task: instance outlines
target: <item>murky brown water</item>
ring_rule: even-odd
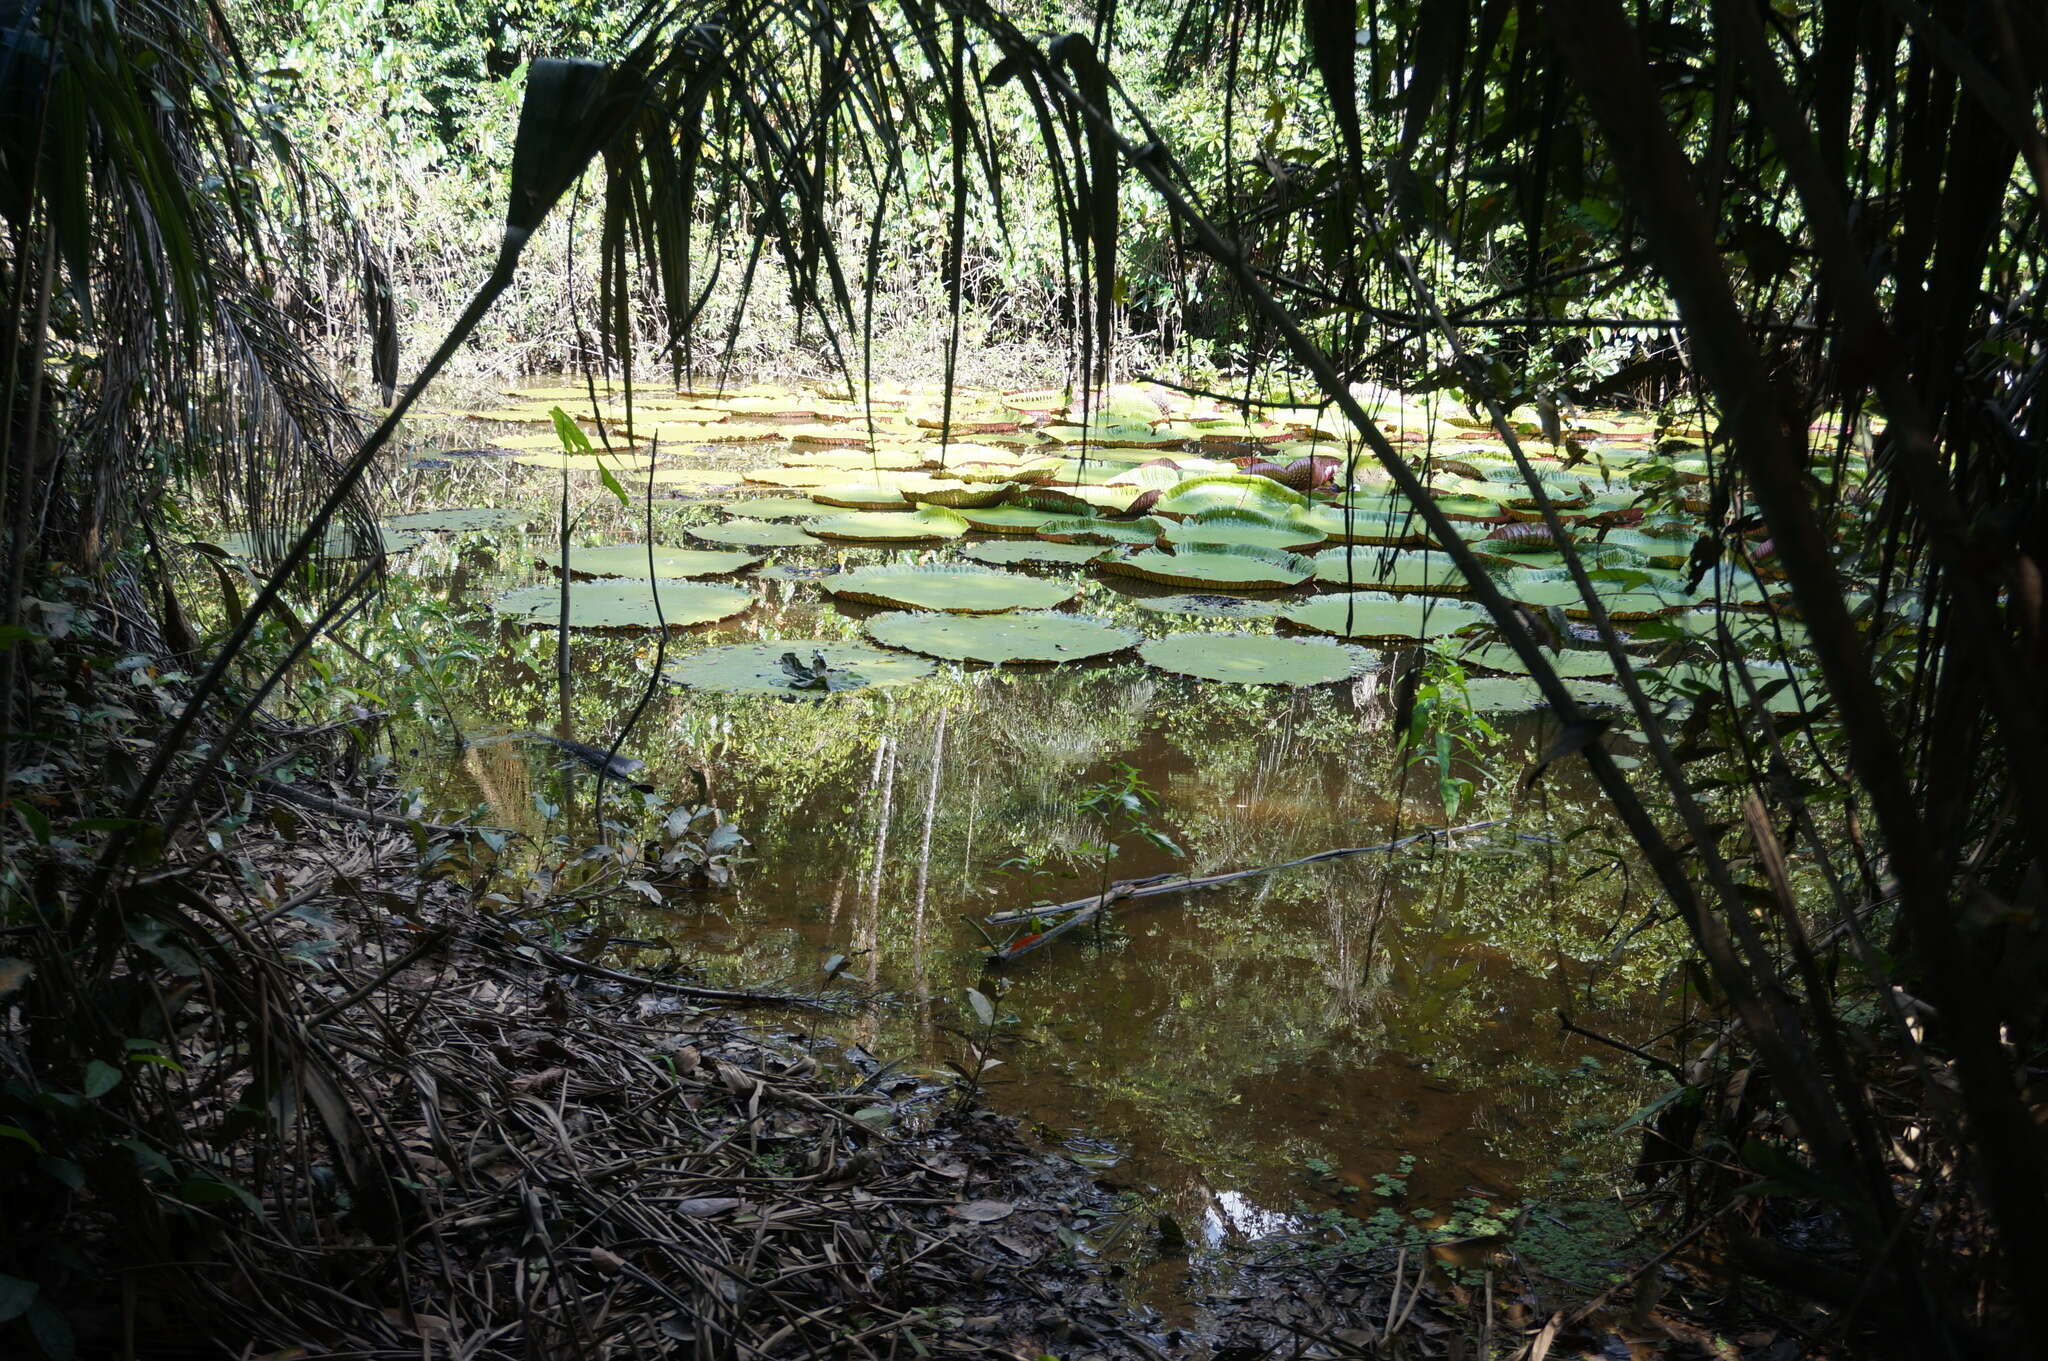
[[[1129,663],[999,671],[947,667],[918,685],[803,701],[698,694],[663,683],[624,750],[648,763],[637,777],[682,803],[704,789],[751,841],[732,885],[555,923],[577,939],[628,938],[604,959],[678,963],[717,983],[823,990],[825,958],[845,953],[846,1009],[808,1024],[856,1065],[896,1064],[876,1086],[885,1097],[928,1100],[972,1019],[963,990],[980,986],[1017,1022],[987,1096],[1211,1243],[1292,1227],[1303,1210],[1373,1208],[1373,1178],[1415,1158],[1406,1207],[1541,1190],[1561,1167],[1614,1165],[1627,1143],[1612,1132],[1639,1092],[1622,1070],[1584,1064],[1585,1042],[1559,1037],[1558,1009],[1637,1036],[1659,1011],[1670,942],[1652,930],[1617,950],[1647,906],[1625,900],[1603,833],[1546,844],[1603,817],[1593,793],[1561,776],[1518,794],[1540,733],[1534,720],[1508,725],[1490,763],[1501,777],[1460,820],[1511,816],[1515,833],[1309,866],[1130,908],[1100,934],[1084,930],[993,974],[970,916],[1094,891],[1101,866],[1073,849],[1102,833],[1076,806],[1087,787],[1127,763],[1160,798],[1156,824],[1187,852],[1183,861],[1123,834],[1112,875],[1239,870],[1442,824],[1431,775],[1403,772],[1389,735],[1389,665],[1347,686],[1305,691],[1198,683]],[[488,820],[544,837],[590,788],[537,743],[510,741],[453,751],[424,737],[408,769],[434,808],[488,807]],[[491,647],[455,667],[454,714],[468,737],[558,728],[553,636],[469,616]],[[602,747],[640,696],[657,648],[649,635],[574,637],[574,736]],[[730,641],[857,636],[861,609],[834,607],[811,581],[757,581],[758,607],[729,625],[671,638],[670,657]],[[397,567],[463,607],[477,605],[495,584],[530,582],[537,538],[493,533],[431,543]],[[1076,607],[1147,632],[1271,627],[1144,612],[1127,590],[1090,580]],[[462,472],[462,487],[420,492],[414,505],[477,504],[491,474]],[[821,548],[776,551],[779,563],[875,562],[898,554]],[[716,518],[711,506],[683,506],[661,516]]]

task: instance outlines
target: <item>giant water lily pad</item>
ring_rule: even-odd
[[[844,481],[819,486],[810,493],[811,499],[822,505],[857,511],[878,511],[901,510],[907,506],[903,491],[898,485],[869,481]]]
[[[1141,644],[1138,651],[1145,661],[1160,669],[1208,680],[1244,684],[1309,686],[1345,681],[1367,669],[1372,658],[1359,647],[1318,640],[1288,639],[1262,634],[1226,633],[1181,633]]]
[[[1567,678],[1596,679],[1612,677],[1615,673],[1614,662],[1604,650],[1570,649],[1555,652],[1545,649],[1544,654],[1551,666],[1559,675]],[[1457,657],[1461,665],[1521,676],[1530,674],[1527,666],[1513,649],[1505,644],[1497,643],[1465,650]]]
[[[777,467],[745,470],[740,476],[749,484],[787,488],[813,488],[847,482],[845,470],[830,468]]]
[[[1360,546],[1347,546],[1323,550],[1315,556],[1315,576],[1322,581],[1376,591],[1397,593],[1418,592],[1440,594],[1468,594],[1470,585],[1455,563],[1442,553],[1383,550]]]
[[[571,583],[569,591],[569,626],[584,629],[632,629],[694,626],[730,618],[748,609],[756,598],[742,589],[685,581],[646,582],[617,579]],[[550,582],[505,592],[491,601],[494,612],[523,623],[548,626],[558,622],[559,586]]]
[[[1518,676],[1488,676],[1471,679],[1466,684],[1466,699],[1472,711],[1482,713],[1510,713],[1545,709],[1547,705],[1540,689],[1534,679]],[[1617,686],[1589,680],[1566,679],[1563,685],[1577,703],[1595,707],[1619,707],[1627,704],[1626,694]]]
[[[1157,514],[1178,517],[1186,517],[1221,508],[1249,508],[1282,518],[1306,509],[1309,503],[1305,495],[1268,478],[1239,475],[1197,477],[1181,482],[1163,492],[1152,510]]]
[[[644,474],[653,464],[652,458],[621,449],[613,453],[595,453],[537,452],[518,455],[511,460],[514,464],[548,470],[591,473],[607,470],[615,475]]]
[[[787,524],[762,521],[733,521],[721,523],[686,527],[685,534],[702,542],[747,547],[794,547],[815,545],[818,541],[799,527]]]
[[[1409,641],[1443,636],[1483,619],[1481,612],[1469,606],[1420,594],[1396,595],[1368,592],[1319,596],[1290,606],[1281,612],[1281,617],[1300,627],[1337,637],[1383,641]]]
[[[922,483],[905,485],[902,490],[902,498],[918,505],[934,505],[954,509],[991,507],[1001,504],[1012,492],[1014,486],[1006,481],[969,482],[960,480],[934,477]]]
[[[1325,537],[1335,542],[1380,546],[1425,546],[1432,543],[1427,527],[1419,516],[1405,506],[1398,509],[1370,506],[1347,508],[1337,505],[1314,507],[1308,514],[1308,522],[1323,531]]]
[[[388,531],[466,532],[523,524],[531,518],[528,512],[514,509],[490,508],[467,508],[415,512],[391,517],[382,522],[382,528]]]
[[[1179,551],[1144,550],[1100,559],[1099,565],[1106,571],[1172,585],[1219,590],[1282,589],[1298,585],[1314,574],[1314,562],[1295,554],[1248,547],[1194,547]]]
[[[986,508],[961,508],[958,513],[975,529],[1008,535],[1032,535],[1045,525],[1068,517],[1052,512],[1014,505],[1002,505]]]
[[[1139,640],[1139,634],[1090,617],[1038,611],[1022,611],[991,615],[896,613],[876,617],[864,625],[870,637],[886,645],[949,660],[996,664],[1019,663],[1047,664],[1102,656],[1129,648]]]
[[[1047,565],[1076,565],[1088,562],[1112,550],[1101,545],[1009,539],[965,545],[961,551],[964,556],[980,562],[1001,566],[1029,563]]]
[[[1144,517],[1131,521],[1115,521],[1083,516],[1059,516],[1046,519],[1037,529],[1037,537],[1051,542],[1102,545],[1134,545],[1149,546],[1157,543],[1160,527],[1157,521]]]
[[[1619,621],[1642,620],[1682,608],[1691,602],[1682,590],[1667,594],[1651,589],[1615,589],[1613,583],[1595,582],[1597,597],[1610,618]],[[1575,583],[1569,580],[1542,579],[1526,581],[1510,576],[1503,579],[1502,588],[1509,598],[1535,609],[1561,608],[1570,618],[1588,618],[1591,612]]]
[[[1281,612],[1283,606],[1274,600],[1251,599],[1209,594],[1175,594],[1161,596],[1132,598],[1138,607],[1150,612],[1212,618],[1245,619],[1273,618]]]
[[[731,693],[816,697],[851,690],[911,683],[930,675],[936,669],[928,660],[860,645],[827,640],[788,640],[761,644],[741,644],[714,648],[669,662],[662,672],[667,679],[690,688]]]
[[[743,552],[655,547],[653,552],[651,574],[665,580],[731,574],[758,563],[760,558]],[[646,579],[650,574],[649,554],[646,544],[621,544],[591,547],[571,547],[567,565],[572,576],[630,578]],[[540,561],[551,570],[561,566],[559,550],[540,554]]]
[[[653,473],[651,480],[656,485],[671,487],[702,488],[730,486],[740,481],[740,474],[736,471],[712,469],[689,468],[685,469],[662,469]]]
[[[1161,544],[1177,548],[1241,546],[1288,552],[1315,547],[1326,539],[1324,530],[1304,518],[1273,516],[1229,508],[1209,511],[1182,520],[1164,519],[1161,523]]]
[[[780,460],[783,466],[829,468],[851,471],[872,470],[913,470],[923,468],[927,461],[925,453],[912,449],[859,450],[854,449],[795,450]]]
[[[835,540],[912,542],[955,539],[967,533],[968,523],[956,513],[937,507],[926,507],[913,511],[849,511],[805,521],[802,528],[818,538]]]
[[[825,577],[822,585],[834,596],[855,602],[901,608],[972,614],[998,613],[1018,609],[1047,609],[1063,603],[1077,593],[1074,585],[1000,571],[972,563],[890,567],[869,567]]]
[[[283,557],[303,529],[295,527],[274,533],[254,534],[240,533],[223,536],[216,545],[231,556],[257,563],[275,562]],[[317,551],[319,556],[330,559],[350,559],[365,555],[368,543],[346,525],[330,524]],[[378,526],[376,548],[386,555],[409,552],[423,543],[422,535],[412,529]]]
[[[724,507],[728,514],[757,520],[783,520],[809,518],[818,515],[818,504],[807,497],[756,497],[730,500]]]

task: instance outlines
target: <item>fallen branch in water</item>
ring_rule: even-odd
[[[1333,849],[1273,865],[1197,877],[1162,875],[1113,882],[1105,892],[1065,903],[1024,908],[995,913],[985,918],[990,925],[1005,925],[1075,914],[1044,932],[1025,935],[996,949],[989,957],[991,963],[1008,962],[1036,950],[1075,927],[1091,920],[1117,902],[1198,890],[1308,864],[1372,853],[1395,851],[1418,843],[1501,826],[1509,819],[1495,819],[1456,827],[1430,829],[1379,845]]]
[[[705,1002],[728,1006],[778,1006],[822,1010],[828,1009],[815,998],[799,995],[724,989],[682,983],[611,969],[584,961],[529,940],[522,947],[532,952],[532,957],[552,967],[630,987],[663,992]],[[516,958],[519,950],[481,941],[487,950]]]

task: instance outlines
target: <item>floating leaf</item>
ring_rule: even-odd
[[[702,542],[750,547],[784,547],[815,546],[818,541],[799,527],[782,523],[741,521],[686,527],[684,533]]]
[[[967,533],[968,522],[955,512],[936,507],[925,507],[911,512],[870,512],[852,511],[806,521],[802,527],[817,538],[858,541],[922,541],[955,539]]]
[[[657,627],[661,621],[670,627],[694,626],[729,618],[750,608],[756,598],[744,590],[684,581],[660,581],[651,588],[646,581],[612,580],[572,583],[569,589],[570,627],[592,629]],[[492,609],[499,614],[530,625],[554,625],[557,621],[559,586],[550,582],[509,591],[492,600]],[[657,594],[661,608],[658,620],[656,606]]]
[[[1084,516],[1061,516],[1046,519],[1038,528],[1036,537],[1050,542],[1101,545],[1154,545],[1158,542],[1159,522],[1146,517],[1131,521],[1113,521]]]
[[[263,534],[231,534],[218,539],[218,547],[231,556],[263,564],[278,562],[303,530],[296,527]],[[347,525],[329,524],[318,554],[329,559],[346,560],[362,556],[366,543]],[[424,542],[420,534],[409,529],[395,529],[379,526],[378,542],[382,552],[388,555],[411,551]]]
[[[970,483],[951,479],[935,478],[925,483],[904,486],[901,494],[904,499],[918,505],[933,505],[956,509],[992,507],[1005,501],[1015,488],[1007,481]]]
[[[1238,475],[1219,475],[1193,478],[1166,490],[1153,508],[1155,514],[1185,518],[1220,508],[1253,508],[1281,518],[1306,509],[1309,504],[1308,497],[1267,478]]]
[[[712,469],[689,468],[685,469],[662,469],[653,473],[651,479],[654,485],[692,487],[697,488],[731,486],[740,481],[740,475],[737,471]],[[637,477],[636,481],[645,482],[645,477]]]
[[[1288,552],[1319,546],[1327,536],[1322,529],[1302,517],[1269,516],[1255,511],[1228,508],[1209,511],[1178,521],[1169,519],[1162,521],[1161,544],[1174,547],[1245,546]]]
[[[1385,592],[1404,593],[1467,594],[1470,588],[1462,572],[1444,553],[1382,550],[1355,546],[1328,548],[1315,556],[1314,576],[1322,581]]]
[[[1545,709],[1546,703],[1536,682],[1526,677],[1474,677],[1466,683],[1466,699],[1473,711],[1484,713],[1503,713]],[[1624,706],[1627,702],[1626,694],[1619,687],[1589,680],[1565,680],[1565,687],[1577,703],[1594,706]]]
[[[1370,506],[1347,509],[1341,506],[1317,506],[1308,511],[1308,522],[1322,530],[1327,538],[1335,542],[1382,546],[1427,547],[1432,541],[1423,519],[1410,508],[1390,509]]]
[[[1004,540],[964,545],[961,551],[964,557],[993,565],[1012,565],[1023,563],[1054,565],[1076,565],[1088,562],[1112,550],[1100,544],[1052,542],[1033,540]]]
[[[812,500],[822,505],[861,511],[879,511],[902,510],[906,505],[904,491],[898,484],[874,482],[837,482],[816,487],[810,494]]]
[[[974,614],[1003,612],[1016,609],[1048,609],[1065,602],[1077,592],[1073,585],[962,563],[893,567],[871,567],[829,576],[822,581],[826,590],[837,597],[856,602],[900,608]]]
[[[1301,584],[1314,573],[1315,563],[1299,555],[1257,548],[1220,546],[1192,548],[1171,553],[1155,549],[1102,558],[1098,565],[1105,571],[1173,585],[1229,590],[1281,589]]]
[[[671,579],[730,574],[754,565],[761,560],[756,556],[732,551],[656,548],[652,554],[652,576]],[[647,544],[625,544],[570,548],[567,565],[572,576],[632,578],[645,579],[651,574]],[[562,557],[558,550],[541,554],[539,560],[550,569],[559,569]]]
[[[974,529],[1008,535],[1032,535],[1047,523],[1067,518],[1057,513],[1011,504],[985,508],[962,508],[958,512]]]
[[[731,500],[724,507],[729,515],[762,520],[782,520],[814,517],[818,512],[818,504],[807,497],[757,497]]]
[[[1307,686],[1343,681],[1361,673],[1371,662],[1370,655],[1357,647],[1319,640],[1285,639],[1269,635],[1237,633],[1181,633],[1140,644],[1139,652],[1146,662],[1161,669],[1202,679],[1232,683]]]
[[[387,531],[460,532],[483,530],[527,523],[532,518],[529,512],[513,509],[475,508],[471,509],[449,509],[409,513],[392,517],[382,522],[381,528]]]
[[[1570,678],[1606,678],[1615,675],[1614,663],[1605,651],[1574,648],[1553,652],[1546,648],[1543,653],[1559,676]],[[1507,645],[1497,643],[1469,649],[1460,653],[1458,659],[1462,665],[1517,675],[1529,675],[1529,669],[1516,652]]]
[[[587,454],[543,451],[518,455],[511,460],[514,464],[548,470],[593,473],[609,471],[615,474],[635,473],[644,475],[654,462],[650,456],[622,449],[616,452]]]
[[[1613,583],[1595,582],[1597,598],[1611,618],[1618,621],[1642,620],[1683,608],[1691,601],[1681,590],[1668,595],[1649,589],[1608,589]],[[1591,612],[1576,584],[1569,580],[1521,580],[1518,575],[1502,579],[1502,590],[1510,599],[1535,609],[1562,608],[1569,618],[1588,618]]]
[[[991,663],[1053,663],[1097,657],[1123,650],[1138,642],[1139,634],[1089,617],[1053,612],[1019,612],[985,615],[898,613],[871,618],[864,627],[871,638],[886,645],[949,660]]]
[[[717,647],[669,662],[662,673],[670,681],[696,689],[747,694],[818,695],[871,687],[907,684],[928,676],[936,669],[929,661],[860,645],[826,640],[786,640],[778,642]],[[786,663],[792,656],[798,662],[794,668]]]
[[[1460,602],[1440,600],[1427,595],[1395,595],[1359,592],[1321,596],[1296,603],[1281,611],[1281,617],[1297,626],[1337,637],[1391,641],[1409,641],[1443,636],[1485,618],[1481,612]]]
[[[1245,619],[1276,617],[1283,608],[1279,602],[1209,594],[1177,594],[1153,597],[1136,597],[1133,602],[1140,608],[1154,613],[1179,614],[1201,617]]]

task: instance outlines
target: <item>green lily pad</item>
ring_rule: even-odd
[[[1483,713],[1507,713],[1539,710],[1547,707],[1541,691],[1533,679],[1517,676],[1490,676],[1471,679],[1466,683],[1466,699],[1473,711]],[[1626,706],[1627,697],[1620,687],[1595,681],[1567,679],[1563,684],[1575,701],[1584,705],[1604,707]]]
[[[759,557],[741,552],[657,547],[652,554],[652,576],[669,579],[724,575],[739,571],[760,562]],[[646,544],[621,544],[596,547],[571,547],[567,563],[572,576],[646,579],[650,575],[649,556]],[[551,570],[561,566],[559,550],[540,554],[540,561]]]
[[[571,583],[569,594],[569,623],[572,628],[605,629],[683,627],[709,623],[732,617],[750,608],[756,598],[745,590],[685,581],[659,581],[651,589],[647,581],[607,580]],[[544,583],[508,591],[492,600],[492,609],[502,616],[533,625],[553,625],[558,621],[559,585]]]
[[[1545,649],[1545,656],[1559,676],[1582,679],[1601,679],[1615,676],[1615,664],[1604,650],[1568,649],[1556,652]],[[1515,650],[1504,644],[1495,643],[1466,650],[1457,657],[1461,665],[1521,676],[1531,674]]]
[[[381,528],[391,531],[463,532],[496,528],[526,523],[531,517],[527,512],[513,509],[472,508],[416,512],[391,517],[382,522]]]
[[[683,469],[662,469],[652,473],[652,482],[656,485],[673,487],[678,486],[699,488],[732,486],[741,480],[741,475],[733,470],[687,468]]]
[[[1314,574],[1315,563],[1299,555],[1252,547],[1193,547],[1174,553],[1151,549],[1101,559],[1098,565],[1105,571],[1173,585],[1224,590],[1281,589],[1298,585]]]
[[[1001,505],[987,508],[961,508],[958,513],[975,529],[1008,535],[1032,535],[1047,523],[1071,517],[1052,512],[1015,505]]]
[[[509,460],[515,464],[548,470],[595,473],[601,469],[610,471],[616,476],[632,473],[644,475],[653,462],[651,457],[622,450],[612,453],[574,454],[557,451],[520,454]]]
[[[685,527],[685,533],[701,542],[749,547],[794,547],[815,545],[818,541],[797,526],[772,522],[748,521],[729,522]]]
[[[1280,517],[1306,509],[1310,503],[1305,495],[1268,478],[1239,475],[1197,477],[1181,482],[1163,492],[1153,508],[1153,514],[1186,517],[1221,508],[1252,508]]]
[[[1047,519],[1038,528],[1036,537],[1052,542],[1078,544],[1111,545],[1156,545],[1159,534],[1159,523],[1146,516],[1132,521],[1115,521],[1083,516],[1062,516]]]
[[[897,608],[971,614],[999,613],[1017,609],[1048,609],[1066,602],[1076,593],[1076,586],[965,563],[894,567],[869,567],[825,577],[823,587],[836,597],[856,602]]]
[[[1019,663],[1043,664],[1088,659],[1124,650],[1139,641],[1139,634],[1089,617],[1050,612],[1022,611],[993,615],[893,613],[867,621],[866,633],[877,642],[943,659],[994,664]]]
[[[1323,550],[1314,557],[1316,579],[1332,583],[1390,593],[1416,592],[1460,595],[1469,593],[1469,582],[1446,554],[1408,550],[1394,551],[1358,546],[1345,546]]]
[[[270,563],[281,559],[302,530],[295,528],[259,535],[240,533],[223,536],[216,545],[233,557],[259,563]],[[364,542],[346,525],[330,524],[323,538],[320,556],[330,559],[344,560],[363,556]],[[412,551],[423,542],[422,534],[412,530],[378,526],[379,548],[387,555]]]
[[[812,500],[823,505],[858,511],[880,511],[902,510],[906,505],[904,492],[898,485],[873,482],[839,482],[817,487],[810,494]]]
[[[1420,517],[1408,509],[1387,509],[1375,507],[1355,507],[1349,510],[1337,505],[1313,507],[1308,513],[1308,522],[1321,529],[1332,542],[1382,546],[1421,547],[1432,543],[1427,527]]]
[[[856,689],[907,684],[927,677],[936,669],[930,661],[856,644],[825,640],[784,640],[778,642],[717,647],[669,662],[663,669],[664,678],[690,688],[731,693],[816,697]],[[793,666],[784,659],[795,658]]]
[[[965,545],[961,550],[963,556],[984,563],[1001,566],[1029,563],[1049,565],[1076,565],[1088,562],[1112,550],[1101,545],[1011,539]]]
[[[1286,518],[1228,508],[1209,511],[1178,521],[1169,518],[1161,521],[1161,543],[1176,548],[1242,546],[1289,552],[1320,546],[1326,539],[1326,532],[1303,517]]]
[[[1371,656],[1358,647],[1319,640],[1289,639],[1261,634],[1229,633],[1180,633],[1143,643],[1138,650],[1145,661],[1157,668],[1202,679],[1232,683],[1301,686],[1327,684],[1350,679],[1370,666]]]
[[[760,520],[781,520],[809,518],[818,514],[818,504],[807,497],[757,497],[731,500],[723,507],[729,515]]]
[[[1401,595],[1358,592],[1320,596],[1284,608],[1280,617],[1300,627],[1337,637],[1389,641],[1409,641],[1445,635],[1485,618],[1481,612],[1461,602],[1444,601],[1422,594]]]
[[[936,477],[922,483],[904,486],[901,494],[903,499],[917,505],[934,505],[954,509],[993,507],[1004,502],[1014,489],[1008,481],[972,482]]]
[[[1155,597],[1134,597],[1134,603],[1140,608],[1154,613],[1186,615],[1199,617],[1241,619],[1272,618],[1277,616],[1283,608],[1279,602],[1210,594],[1175,594]]]
[[[924,541],[957,539],[968,531],[968,522],[956,513],[939,507],[924,507],[912,512],[850,511],[805,521],[803,529],[821,539],[860,541]]]
[[[743,481],[750,484],[788,488],[816,488],[848,481],[844,470],[831,468],[777,467],[746,470],[741,476]]]
[[[1575,583],[1569,580],[1542,579],[1526,582],[1511,576],[1502,579],[1502,589],[1511,599],[1535,609],[1560,608],[1571,618],[1586,618],[1591,614]],[[1692,602],[1681,590],[1667,594],[1650,589],[1628,590],[1600,589],[1598,593],[1601,604],[1611,618],[1618,621],[1641,620],[1677,610]],[[1596,588],[1607,584],[1596,582]]]
[[[841,469],[848,471],[877,470],[915,470],[925,467],[926,457],[922,451],[906,449],[869,450],[857,449],[794,450],[779,461],[785,466]]]

